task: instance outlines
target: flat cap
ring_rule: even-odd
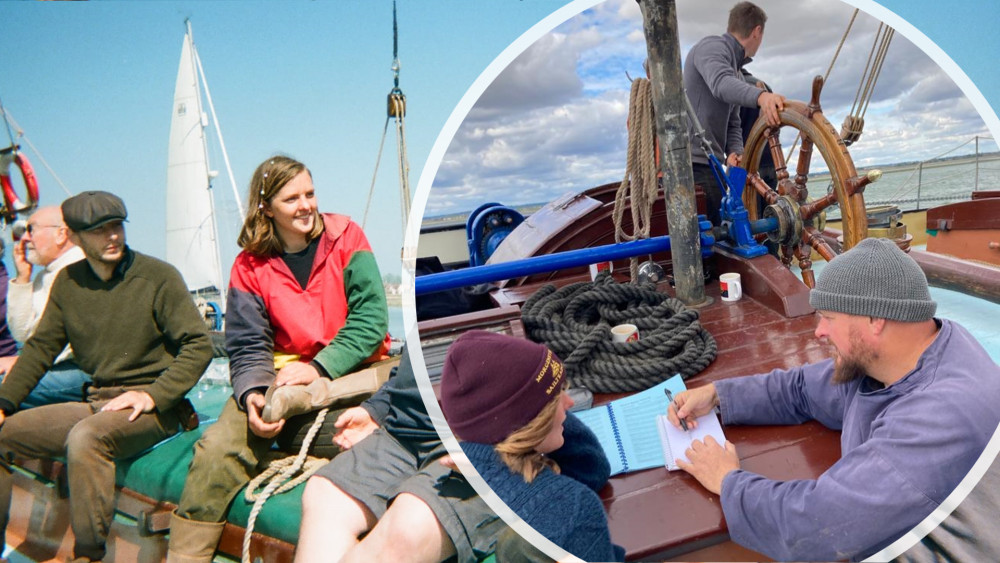
[[[124,221],[127,217],[127,211],[124,203],[121,198],[111,193],[100,191],[86,191],[65,200],[61,205],[64,222],[72,231],[88,231],[99,227],[111,221]]]

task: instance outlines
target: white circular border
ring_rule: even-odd
[[[492,490],[464,456],[442,413],[428,376],[417,330],[415,309],[414,274],[420,225],[433,181],[448,148],[459,127],[486,89],[515,58],[550,31],[572,17],[605,0],[573,0],[531,27],[495,58],[473,83],[452,112],[433,145],[420,177],[405,232],[403,254],[403,305],[402,309],[405,335],[418,385],[432,422],[449,452],[453,453],[464,475],[488,505],[513,529],[548,555],[559,561],[580,561],[543,536],[514,513]],[[1000,138],[1000,119],[974,83],[946,53],[924,34],[895,13],[871,0],[839,0],[862,10],[894,28],[937,63],[969,99],[995,138]],[[914,545],[935,528],[961,503],[983,476],[1000,450],[1000,429],[998,429],[971,470],[944,502],[917,526],[890,545],[872,556],[868,561],[881,561],[895,558]]]

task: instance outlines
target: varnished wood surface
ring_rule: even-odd
[[[718,496],[708,492],[683,471],[669,472],[662,467],[613,477],[600,494],[607,511],[613,541],[626,548],[628,560],[689,560],[692,556],[722,561],[728,560],[767,559],[728,541],[728,535]],[[731,377],[764,372],[821,360],[829,356],[830,346],[814,338],[815,316],[811,314],[788,319],[749,296],[737,302],[722,302],[717,281],[712,281],[705,288],[711,303],[700,309],[702,325],[716,338],[719,349],[718,357],[706,370],[686,382],[689,388]],[[735,444],[744,469],[775,479],[815,479],[840,457],[839,434],[814,422],[796,426],[725,426],[726,437]],[[494,295],[494,300],[505,305],[517,305],[539,288],[538,284],[505,289]],[[594,404],[602,404],[620,395],[597,395]],[[664,283],[660,290],[672,292]]]

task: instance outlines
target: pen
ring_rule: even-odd
[[[670,390],[665,388],[664,391],[667,398],[670,403],[673,403],[674,401],[672,394]],[[678,417],[682,428],[685,432],[689,430],[685,420],[682,418]]]

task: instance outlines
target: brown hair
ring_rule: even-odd
[[[257,167],[250,181],[246,216],[236,243],[249,253],[262,256],[276,256],[282,253],[283,247],[274,227],[273,219],[265,215],[265,208],[283,187],[302,172],[311,173],[304,164],[288,156],[276,155],[266,160]],[[313,229],[307,237],[307,242],[311,242],[323,232],[324,226],[322,218],[317,209]]]
[[[730,10],[727,31],[732,34],[744,39],[748,37],[758,25],[764,27],[767,17],[764,11],[753,3],[744,1],[737,4]]]
[[[525,482],[529,483],[547,466],[558,474],[560,470],[555,461],[540,453],[536,449],[544,440],[552,429],[556,414],[561,398],[561,392],[554,400],[550,402],[540,411],[538,415],[524,426],[510,434],[507,438],[495,445],[494,449],[499,455],[501,459],[513,472],[522,474]]]

